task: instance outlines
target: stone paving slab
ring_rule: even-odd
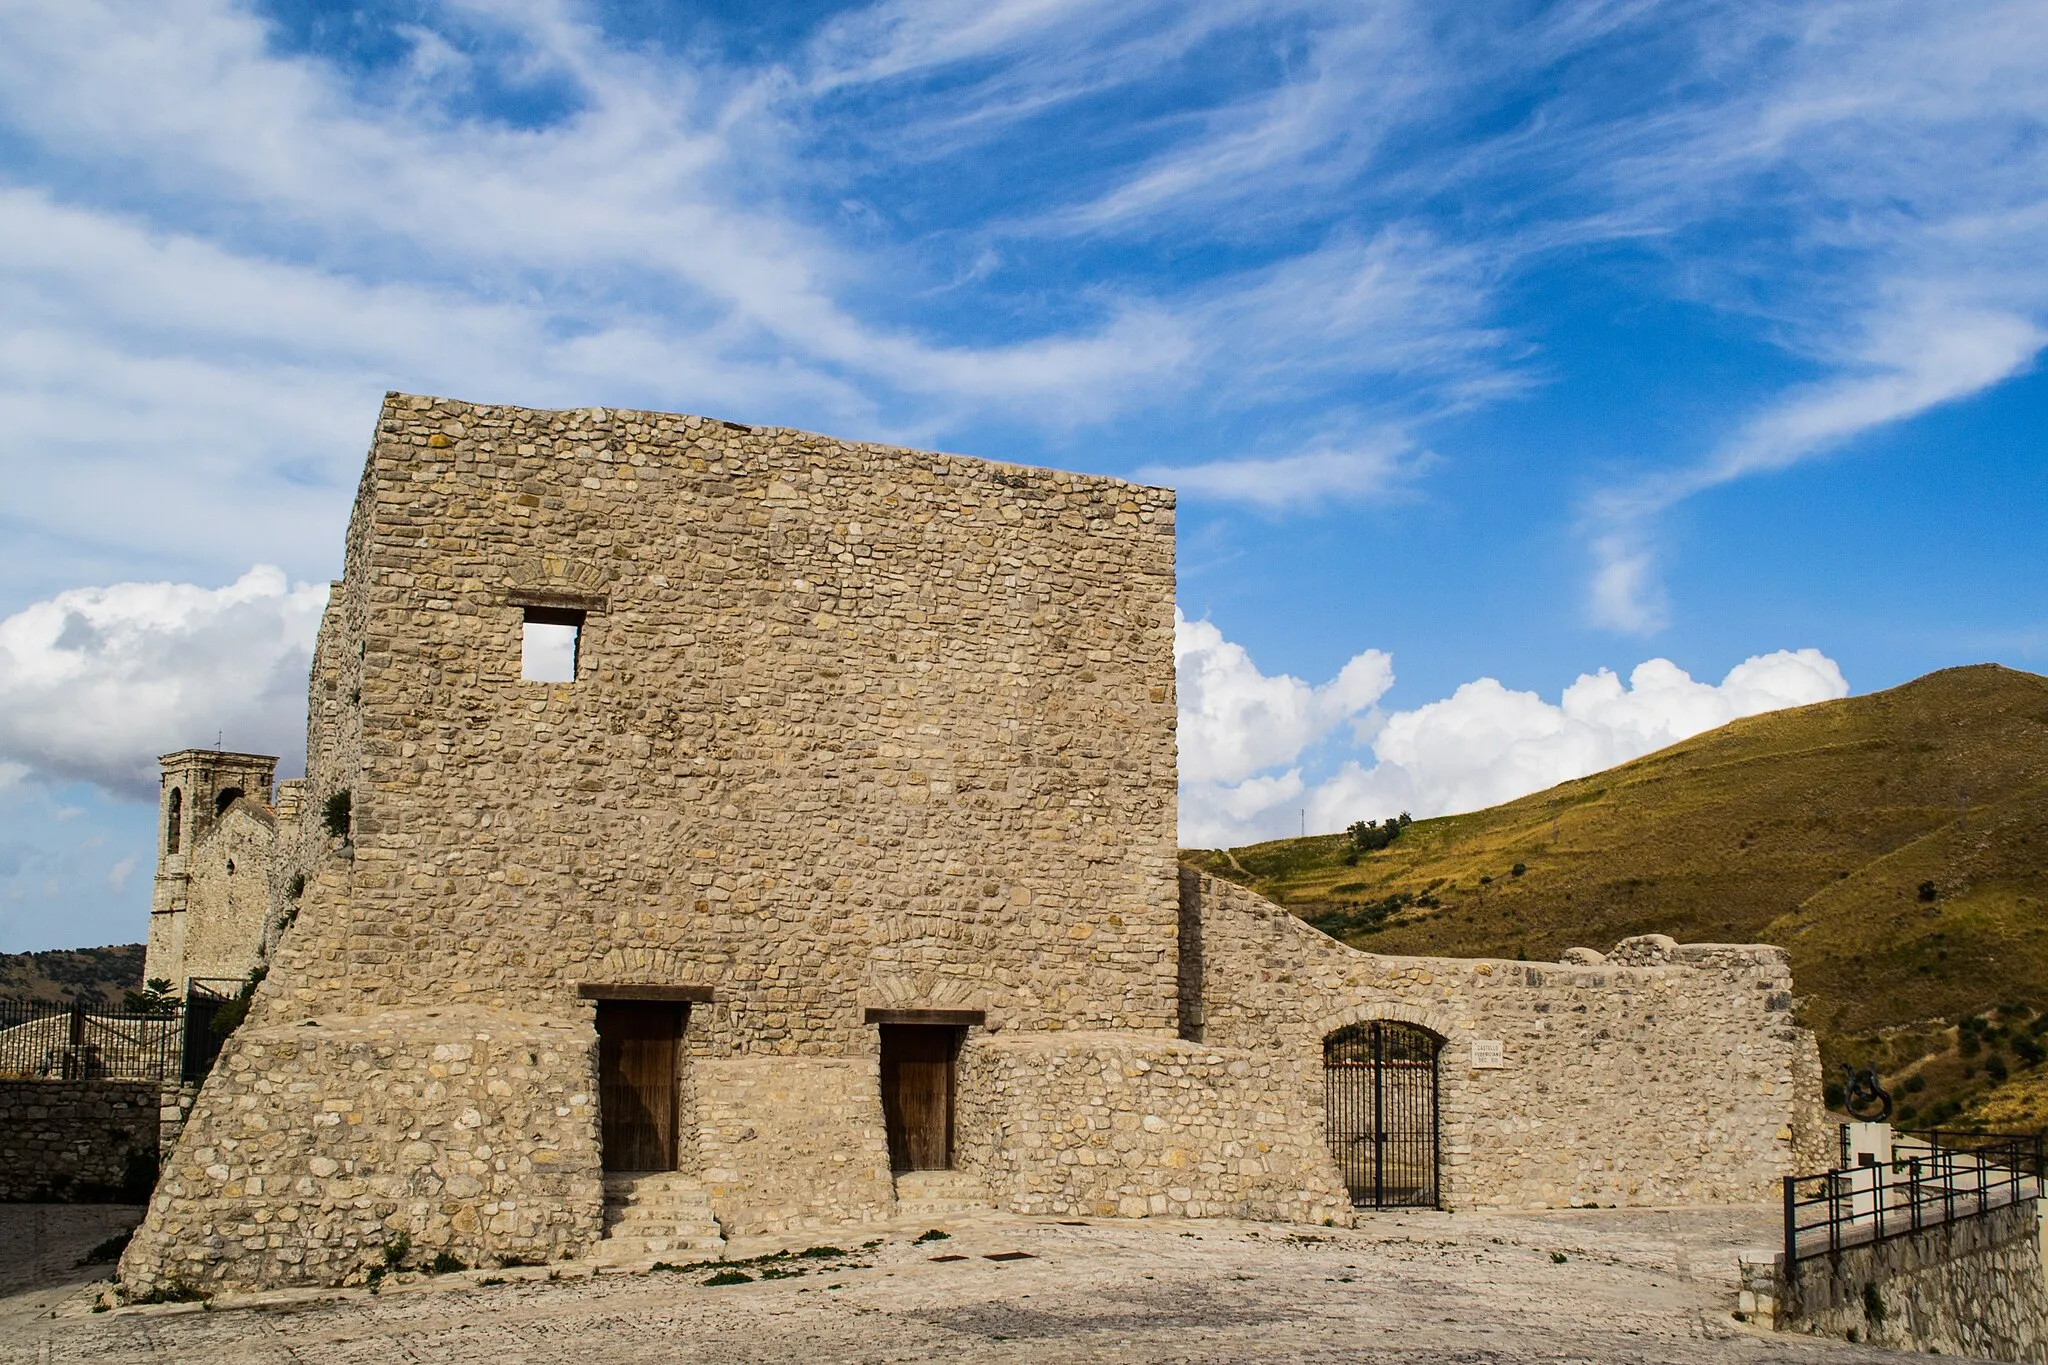
[[[1755,1332],[1732,1318],[1736,1251],[1769,1242],[1771,1209],[1670,1212],[1594,1210],[1523,1215],[1410,1213],[1383,1215],[1354,1230],[1215,1221],[1049,1221],[991,1216],[945,1225],[952,1235],[918,1244],[904,1228],[863,1249],[876,1233],[811,1234],[851,1255],[738,1264],[754,1281],[710,1287],[713,1269],[590,1276],[588,1266],[569,1267],[553,1281],[545,1271],[467,1272],[372,1295],[284,1296],[264,1305],[175,1312],[128,1310],[60,1317],[26,1312],[17,1296],[0,1303],[0,1363],[202,1361],[209,1365],[268,1365],[272,1362],[587,1365],[662,1362],[1112,1361],[1612,1362],[1885,1361],[1905,1356],[1831,1341]]]

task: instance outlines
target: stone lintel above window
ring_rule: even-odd
[[[506,601],[509,606],[573,613],[603,613],[609,608],[608,594],[575,589],[549,587],[545,588],[514,588],[507,590]]]

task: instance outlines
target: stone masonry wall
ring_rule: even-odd
[[[1320,1127],[1292,1083],[1294,1068],[1271,1054],[1123,1034],[976,1037],[962,1053],[955,1143],[960,1167],[980,1173],[1000,1206],[1019,1213],[1099,1216],[1223,1216],[1319,1223],[1349,1216],[1349,1200],[1322,1143]]]
[[[1780,1330],[1807,1331],[1894,1349],[2029,1363],[2048,1361],[2048,1282],[2044,1282],[2038,1201],[2026,1200],[1985,1214],[1937,1225],[1913,1234],[1802,1260],[1778,1289],[1777,1324]]]
[[[385,405],[352,532],[350,569],[323,632],[316,685],[316,800],[340,783],[348,715],[329,715],[327,696],[360,696],[362,744],[349,910],[322,935],[293,934],[279,951],[298,1008],[443,996],[531,1009],[572,997],[575,982],[618,978],[717,986],[718,1025],[690,1032],[697,1056],[868,1051],[862,1007],[903,1000],[980,1007],[1014,1028],[1174,1027],[1173,495],[1114,481],[656,413],[542,412],[394,396]],[[520,592],[588,603],[575,684],[522,682]]]
[[[138,1175],[146,1175],[157,1159],[159,1112],[158,1086],[154,1082],[30,1080],[0,1082],[0,1202],[80,1198],[118,1198]]]
[[[739,1057],[695,1060],[687,1063],[695,1104],[695,1163],[715,1213],[728,1236],[742,1237],[797,1228],[857,1224],[893,1216],[894,1191],[883,1125],[877,1059],[869,1057],[843,1059]]]
[[[415,1262],[445,1251],[471,1265],[548,1260],[583,1253],[599,1234],[603,1195],[598,1172],[594,1033],[586,1019],[580,1026],[473,1007],[422,1008],[360,1016],[245,1025],[231,1037],[197,1101],[122,1266],[122,1283],[136,1295],[177,1285],[209,1292],[281,1285],[359,1282],[402,1232]]]
[[[219,981],[245,978],[260,960],[271,913],[273,865],[278,855],[279,831],[274,814],[253,799],[237,800],[186,857],[188,883],[182,949],[176,984],[181,986],[187,977]]]
[[[1442,1196],[1447,1207],[1684,1204],[1771,1199],[1820,1124],[1819,1067],[1812,1035],[1792,1022],[1789,966],[1782,950],[1765,946],[1693,945],[1676,948],[1668,966],[1586,966],[1376,956],[1338,943],[1245,889],[1186,870],[1182,893],[1200,907],[1203,958],[1202,1037],[1214,1045],[1260,1050],[1293,1069],[1286,1088],[1322,1131],[1322,1038],[1347,1024],[1383,1017],[1420,1024],[1446,1039],[1440,1062]],[[1474,1068],[1474,1040],[1500,1041],[1506,1064],[1499,1070]]]

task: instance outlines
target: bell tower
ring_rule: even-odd
[[[276,757],[215,750],[188,749],[161,756],[157,870],[153,890],[144,979],[169,979],[173,993],[183,995],[186,983],[185,948],[190,928],[193,856],[235,801],[246,797],[269,807],[277,761]]]

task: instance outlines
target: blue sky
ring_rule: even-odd
[[[2031,3],[1390,4],[1215,0],[1199,6],[1042,0],[814,5],[28,0],[0,11],[0,414],[0,949],[139,938],[150,870],[153,754],[202,742],[296,754],[304,654],[381,393],[390,387],[506,403],[675,409],[1160,481],[1180,488],[1184,839],[1232,842],[1412,807],[1424,815],[1528,791],[1753,710],[1890,686],[1937,667],[1992,660],[2038,670],[2048,649],[2041,514],[2048,501],[2048,23]]]

